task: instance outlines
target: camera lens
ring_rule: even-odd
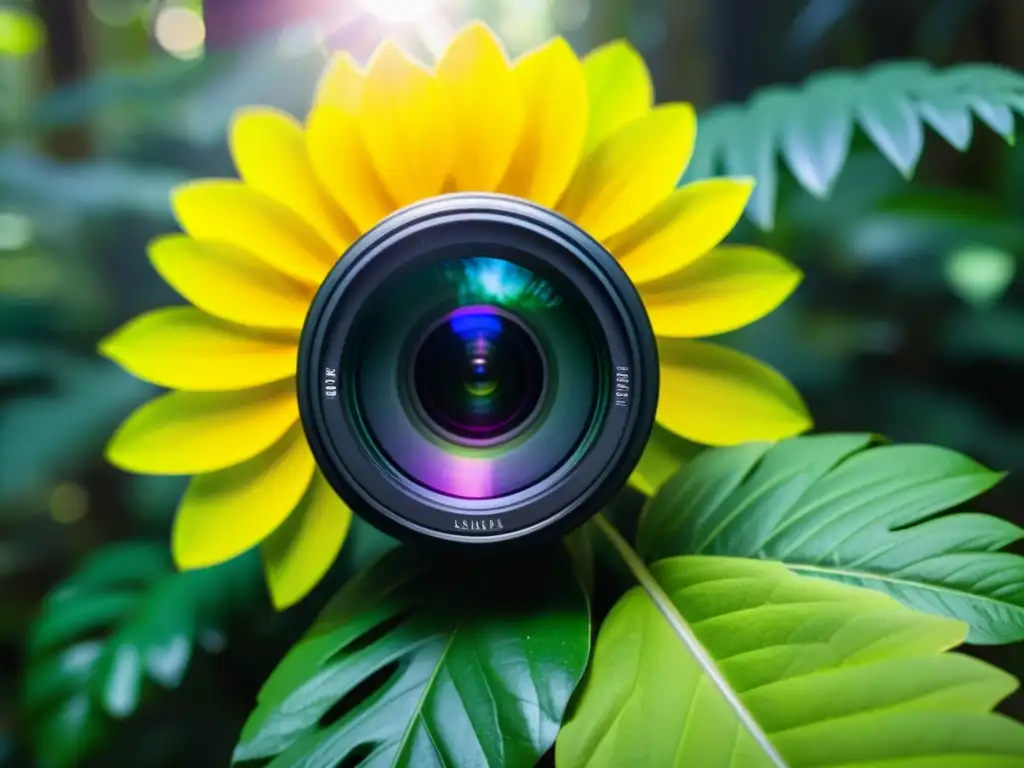
[[[649,436],[657,400],[657,353],[640,298],[609,253],[574,225],[550,211],[518,199],[489,194],[447,195],[410,206],[389,217],[355,243],[332,270],[313,302],[300,342],[298,386],[301,420],[320,469],[339,495],[358,513],[392,535],[474,543],[516,541],[564,531],[596,512],[627,480]]]

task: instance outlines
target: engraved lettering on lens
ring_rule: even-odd
[[[454,529],[463,532],[493,532],[505,530],[501,518],[483,518],[479,519],[465,518],[455,518],[453,522]]]
[[[298,397],[302,426],[322,476],[353,511],[392,536],[474,545],[502,545],[560,535],[587,519],[623,487],[639,459],[653,426],[658,386],[657,346],[644,307],[632,284],[612,255],[569,220],[527,201],[495,194],[446,194],[402,208],[363,235],[339,259],[317,292],[302,330],[298,363]]]
[[[613,389],[613,402],[616,407],[628,407],[631,389],[630,370],[628,366],[616,366],[615,373],[615,379]]]

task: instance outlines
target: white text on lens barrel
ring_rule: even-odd
[[[336,369],[332,368],[325,368],[324,379],[324,396],[327,398],[336,398],[337,394],[337,385],[336,387],[337,378]]]
[[[626,366],[616,366],[613,397],[615,406],[620,407],[625,407],[629,405],[630,385],[630,369]]]

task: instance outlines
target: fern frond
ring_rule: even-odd
[[[773,227],[778,183],[777,159],[780,154],[800,185],[818,198],[827,198],[848,157],[855,128],[859,128],[881,153],[907,178],[912,176],[923,149],[925,124],[959,151],[965,151],[971,142],[975,117],[1012,144],[1014,139],[1014,112],[1024,113],[1024,74],[992,64],[967,64],[939,70],[922,61],[881,63],[864,72],[829,71],[813,76],[799,87],[771,87],[761,90],[747,104],[716,107],[701,116],[695,153],[683,181],[719,174],[754,176],[759,182],[745,214],[765,231]]]

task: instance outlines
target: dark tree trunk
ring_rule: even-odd
[[[81,0],[35,0],[36,11],[46,30],[47,39],[46,54],[46,74],[52,87],[57,88],[83,80],[88,70],[88,56],[83,24],[87,12]],[[69,126],[51,131],[44,138],[44,147],[49,154],[67,160],[81,159],[91,154],[91,142],[87,128],[83,126]]]

